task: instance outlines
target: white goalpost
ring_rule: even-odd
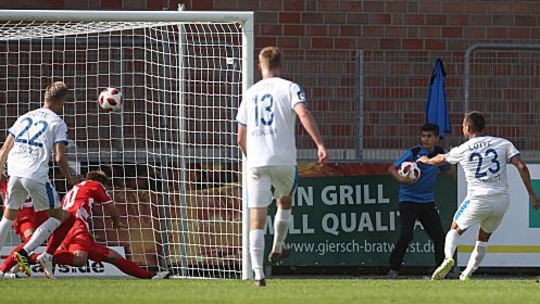
[[[124,247],[127,257],[146,267],[157,270],[168,270],[177,277],[228,278],[249,278],[251,273],[247,248],[247,212],[243,212],[242,157],[236,143],[236,129],[235,114],[242,94],[253,82],[254,62],[253,12],[181,11],[118,11],[0,10],[0,75],[0,109],[5,114],[1,122],[4,130],[11,126],[19,115],[42,106],[44,88],[53,81],[62,80],[72,89],[62,115],[68,126],[71,143],[67,148],[72,169],[81,174],[97,169],[104,170],[111,178],[110,194],[116,202],[126,229],[114,230],[100,208],[94,208],[94,219],[91,227],[96,240],[106,245]],[[121,112],[108,113],[100,109],[97,99],[100,91],[107,87],[116,87],[123,93],[124,101]],[[64,181],[56,167],[51,174],[60,195],[67,191]],[[20,241],[12,237],[12,245]]]

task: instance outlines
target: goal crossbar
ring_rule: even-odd
[[[210,21],[223,23],[240,21],[244,23],[245,27],[244,31],[249,32],[253,32],[253,23],[254,13],[247,11],[240,12],[224,11],[108,11],[86,10],[0,10],[0,21],[16,20],[32,22],[33,21],[80,21],[84,22],[105,21],[124,22],[128,21],[139,22],[186,22],[193,23]]]

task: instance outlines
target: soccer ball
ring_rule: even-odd
[[[100,107],[104,110],[108,112],[112,112],[120,110],[123,102],[123,98],[121,92],[115,88],[110,87],[103,90],[100,94],[98,100]]]
[[[398,172],[401,177],[405,177],[413,180],[417,180],[420,176],[421,175],[421,171],[417,163],[412,161],[404,161],[400,166],[398,170]]]

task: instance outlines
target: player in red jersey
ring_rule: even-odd
[[[142,268],[132,261],[124,258],[117,252],[103,245],[96,243],[90,233],[88,224],[94,204],[101,205],[104,207],[106,213],[111,216],[114,228],[119,228],[123,227],[119,221],[119,213],[112,199],[107,193],[104,185],[108,184],[108,177],[103,171],[89,171],[86,177],[86,180],[76,185],[66,193],[62,201],[63,208],[76,217],[76,221],[65,238],[60,248],[54,254],[54,263],[64,265],[77,266],[75,267],[86,265],[88,258],[97,262],[107,262],[114,265],[123,272],[132,276],[143,279],[150,279],[148,278],[160,279],[168,277],[169,272],[160,272],[156,274]],[[37,260],[42,259],[53,260],[49,257],[43,257],[49,254],[45,253],[37,257]],[[53,278],[51,265],[49,278]]]

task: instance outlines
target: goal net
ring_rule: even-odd
[[[157,270],[170,270],[177,277],[236,278],[242,276],[242,227],[241,154],[237,148],[235,115],[242,91],[251,84],[253,71],[253,16],[251,12],[186,12],[38,11],[0,10],[0,75],[0,107],[4,116],[1,123],[4,130],[11,126],[19,115],[42,106],[44,87],[55,81],[62,80],[72,89],[62,115],[68,126],[71,143],[67,148],[71,169],[79,175],[98,168],[111,176],[110,194],[116,202],[126,229],[112,229],[111,222],[100,207],[95,207],[91,230],[96,240],[106,245],[124,247],[127,257],[146,267]],[[97,99],[101,90],[107,87],[119,88],[125,100],[121,112],[107,113],[100,108]],[[66,185],[57,168],[53,167],[51,177],[60,195],[66,192]],[[15,237],[11,237],[12,245],[21,242]]]

